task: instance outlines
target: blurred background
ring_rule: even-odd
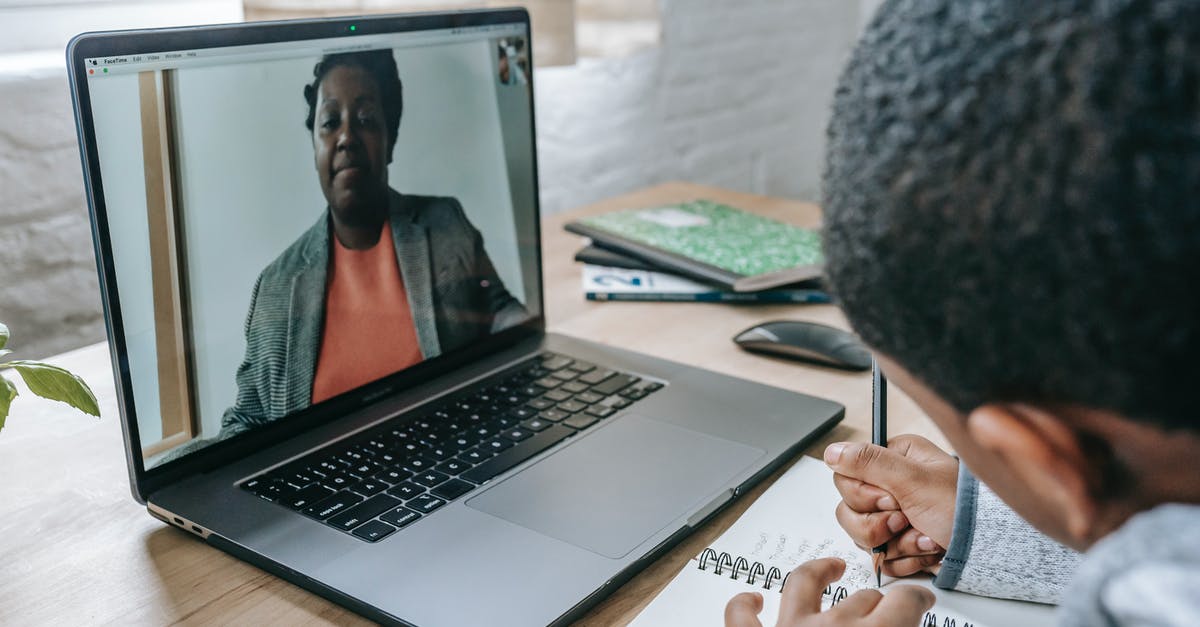
[[[104,340],[103,319],[64,60],[66,42],[76,33],[93,30],[521,5],[531,12],[541,208],[546,215],[668,180],[684,180],[742,191],[807,200],[817,200],[824,131],[836,78],[861,28],[881,0],[530,0],[524,3],[489,0],[0,0],[0,131],[0,320],[13,330],[15,358],[43,357]]]

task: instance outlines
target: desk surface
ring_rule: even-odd
[[[33,398],[22,389],[0,438],[0,565],[0,624],[127,623],[369,624],[355,614],[237,560],[151,518],[130,496],[116,401],[106,344],[98,344],[52,358],[90,382],[99,399],[103,418],[98,421],[58,404]],[[740,352],[729,339],[742,329],[768,319],[799,318],[844,326],[844,320],[832,305],[742,306],[693,303],[592,303],[582,298],[578,265],[570,261],[581,240],[561,230],[568,219],[608,210],[708,198],[804,226],[816,226],[820,214],[814,205],[673,182],[547,218],[543,225],[545,275],[548,321],[553,330],[840,401],[848,408],[844,422],[807,452],[818,456],[826,443],[843,439],[870,439],[870,377],[866,374],[848,374]],[[776,477],[778,472],[591,610],[580,625],[626,624],[664,587],[691,557],[726,529]],[[918,432],[945,446],[944,440],[910,400],[896,390],[889,395],[892,432]],[[20,348],[20,329],[13,347]]]

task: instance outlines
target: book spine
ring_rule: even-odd
[[[588,247],[580,250],[574,255],[574,260],[586,264],[614,268],[648,271],[661,271],[661,269],[636,258],[617,252],[609,250],[593,243]]]

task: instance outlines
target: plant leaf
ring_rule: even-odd
[[[4,348],[0,348],[0,356],[3,356],[11,353],[12,351],[9,349]]]
[[[15,369],[22,377],[32,393],[44,398],[63,402],[85,413],[99,417],[98,403],[93,393],[82,379],[62,368],[39,362],[22,360],[9,362],[5,364]]]
[[[9,331],[7,326],[0,322],[0,349],[5,348],[10,335]]]
[[[13,399],[17,396],[18,392],[14,384],[6,378],[0,376],[0,429],[3,428]]]

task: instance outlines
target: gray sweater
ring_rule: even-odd
[[[1059,604],[1058,623],[1063,626],[1200,625],[1200,505],[1166,504],[1138,514],[1082,555],[1042,535],[1011,510],[961,464],[952,541],[934,585],[986,596]]]

